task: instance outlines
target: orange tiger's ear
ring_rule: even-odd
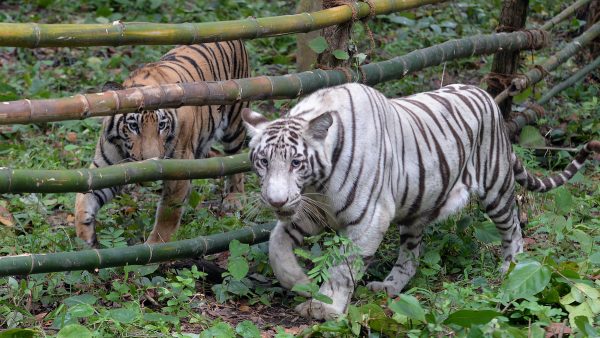
[[[253,111],[248,108],[244,108],[241,113],[242,118],[245,126],[250,136],[254,136],[260,133],[266,126],[269,122],[269,120],[261,114]]]
[[[116,82],[112,81],[107,81],[103,86],[101,90],[102,91],[119,90],[123,90],[124,88],[122,85]]]

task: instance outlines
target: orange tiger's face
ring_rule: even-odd
[[[157,110],[155,111],[145,111],[141,113],[132,113],[123,116],[122,135],[124,149],[128,154],[130,159],[135,161],[144,160],[152,158],[159,158],[172,157],[171,153],[174,146],[175,132],[176,123],[175,116],[170,110]]]

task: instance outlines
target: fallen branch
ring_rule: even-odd
[[[574,3],[566,8],[557,15],[540,27],[539,29],[550,31],[555,26],[569,17],[577,11],[581,7],[585,5],[592,0],[579,0]]]

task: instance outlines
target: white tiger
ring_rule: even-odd
[[[360,84],[347,84],[315,92],[296,105],[286,117],[270,122],[261,114],[245,109],[241,114],[251,138],[250,158],[261,181],[261,199],[275,211],[278,221],[270,237],[269,255],[274,274],[283,286],[288,288],[310,282],[293,254],[293,249],[302,244],[304,237],[320,233],[325,225],[347,236],[360,249],[363,259],[367,260],[374,254],[392,221],[398,224],[401,236],[399,257],[385,281],[368,283],[368,288],[396,294],[402,290],[416,271],[424,225],[442,219],[462,209],[472,193],[478,195],[487,214],[495,223],[502,237],[503,272],[507,269],[513,257],[524,249],[514,192],[515,181],[530,190],[545,191],[561,185],[574,175],[592,151],[600,152],[600,142],[593,141],[584,146],[573,162],[560,174],[541,180],[528,174],[512,150],[499,109],[492,97],[480,88],[466,85],[451,85],[435,91],[422,93],[399,99],[389,99],[374,89]],[[331,305],[313,299],[299,305],[296,309],[302,315],[322,319],[328,319],[345,312],[355,286],[356,263],[336,265],[328,273],[332,277],[320,287],[320,292],[334,300]],[[310,211],[316,205],[326,205],[320,216]]]

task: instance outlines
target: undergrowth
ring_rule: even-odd
[[[427,228],[419,271],[401,295],[393,298],[366,290],[365,281],[383,279],[397,258],[398,233],[390,230],[354,294],[347,316],[321,323],[298,319],[291,309],[304,299],[279,287],[269,268],[265,244],[251,246],[232,241],[228,253],[210,256],[183,266],[169,264],[54,273],[0,278],[0,329],[28,329],[31,335],[69,337],[110,336],[243,337],[308,335],[316,337],[361,336],[412,336],[508,337],[597,336],[600,323],[600,170],[595,162],[564,187],[545,194],[518,192],[526,249],[506,277],[499,275],[499,237],[492,223],[479,210],[476,200],[457,216]],[[16,49],[0,48],[0,100],[57,97],[98,90],[108,80],[121,81],[138,65],[158,59],[170,46],[126,46],[120,47]],[[289,14],[296,3],[289,1],[234,1],[92,0],[81,2],[58,0],[0,2],[0,22],[58,22],[102,23],[115,21],[194,22]],[[352,42],[358,51],[354,63],[378,61],[452,39],[495,30],[501,1],[451,2],[375,18],[368,23],[375,36],[376,52],[366,56],[370,44],[363,27],[355,26]],[[73,229],[74,194],[3,194],[0,199],[0,255],[69,251],[83,248]],[[515,151],[530,170],[543,173],[562,168],[572,159],[573,152],[532,149],[549,144],[562,148],[576,147],[591,139],[600,137],[599,89],[597,85],[579,84],[568,89],[547,105],[549,113],[540,122],[541,127],[525,128]],[[98,119],[29,125],[0,126],[0,167],[56,169],[86,167],[91,161],[101,124]],[[255,204],[258,180],[248,173],[244,209],[227,215],[218,210],[222,180],[195,180],[178,239],[218,233],[273,219],[272,215]],[[151,229],[160,185],[148,184],[133,187],[104,207],[97,218],[100,248],[120,247],[142,242]],[[456,82],[484,85],[481,80],[490,69],[491,56],[452,61],[376,87],[391,96],[405,95]],[[247,41],[253,75],[277,75],[295,71],[295,38],[291,36]],[[314,280],[329,278],[326,268],[345,258],[338,248],[346,245],[346,255],[354,252],[348,240],[331,232],[312,239],[298,254]],[[562,8],[562,1],[530,1],[530,22],[541,23]],[[561,46],[584,24],[575,18],[556,27],[563,38],[547,50],[535,53],[536,63]],[[252,103],[260,110],[287,110],[294,101],[279,100]],[[571,60],[554,75],[557,81],[579,66]],[[552,78],[526,94],[536,97],[553,84]],[[317,285],[306,285],[302,290],[319,297]]]

